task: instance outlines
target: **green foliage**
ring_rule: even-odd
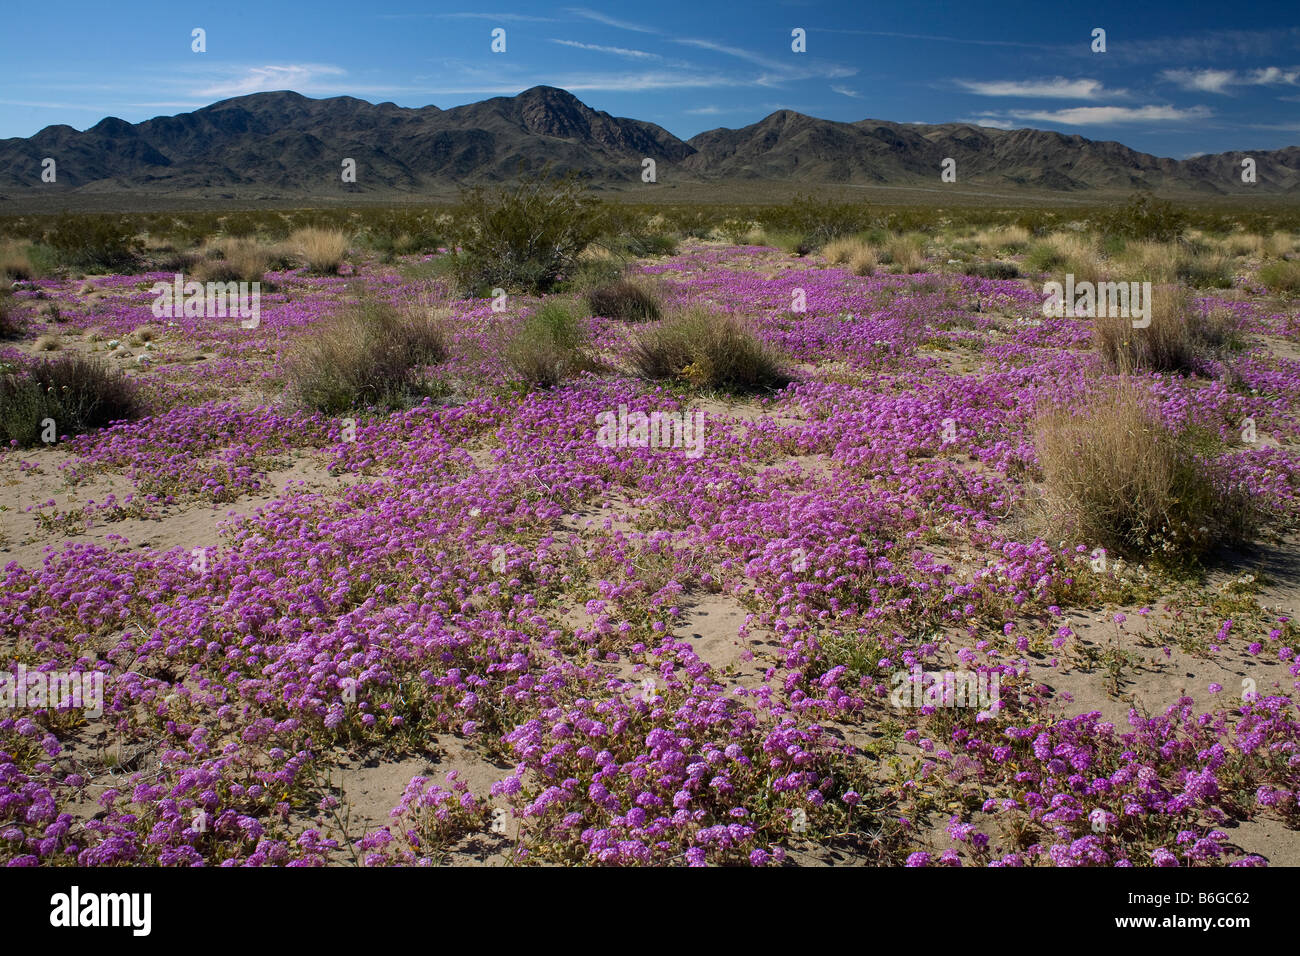
[[[144,410],[136,385],[118,371],[95,359],[74,353],[67,353],[17,368],[11,368],[0,375],[0,442],[16,442],[24,448],[40,444],[45,420],[52,419],[58,436],[77,435],[118,421],[139,418]]]
[[[65,214],[56,219],[44,239],[55,251],[61,264],[85,270],[96,270],[108,272],[127,272],[135,267],[141,244],[136,235],[136,227],[128,217],[109,215],[81,215]]]
[[[758,218],[764,226],[774,231],[796,233],[801,239],[798,251],[802,254],[818,251],[827,243],[835,239],[851,236],[869,229],[873,224],[867,203],[841,203],[811,195],[799,195],[788,205],[766,208]]]
[[[585,370],[594,370],[599,366],[588,350],[588,337],[585,329],[570,306],[563,302],[552,300],[534,310],[504,347],[505,360],[519,382],[527,386],[545,388],[554,387],[569,377]]]
[[[489,189],[477,187],[465,193],[454,224],[458,248],[454,255],[454,271],[463,288],[475,295],[483,295],[498,287],[514,293],[539,294],[550,291],[572,269],[579,255],[601,232],[597,201],[588,195],[575,177],[554,178],[545,172],[522,178],[517,184]]]
[[[443,361],[447,354],[447,335],[442,325],[421,314],[407,313],[384,301],[365,300],[350,305],[326,320],[300,341],[288,361],[288,378],[304,406],[329,414],[368,407],[401,408],[420,396],[434,392],[426,369]]]
[[[1148,195],[1135,195],[1123,206],[1100,215],[1098,224],[1103,234],[1118,236],[1128,239],[1151,240],[1166,242],[1175,241],[1183,235],[1189,224],[1187,214],[1169,201],[1157,199]]]
[[[779,358],[734,316],[693,308],[677,314],[643,333],[633,345],[632,362],[639,375],[656,380],[682,380],[696,387],[740,393],[764,391],[784,386],[791,380]]]

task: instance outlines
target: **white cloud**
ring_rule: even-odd
[[[1242,75],[1234,70],[1210,69],[1170,69],[1162,72],[1161,77],[1187,90],[1228,95],[1233,87],[1247,86],[1300,85],[1300,69],[1271,66],[1252,70]]]
[[[955,122],[983,127],[987,127],[1007,130],[1016,128],[1016,124],[1009,120],[995,117],[996,116],[977,116],[974,117],[956,120]]]
[[[833,85],[830,87],[832,91],[847,97],[856,98],[860,98],[861,94],[843,85]]]
[[[569,8],[567,12],[614,28],[643,33],[656,34],[663,33],[659,29],[645,26],[627,21],[619,20],[602,13],[584,8]]]
[[[578,41],[563,39],[551,39],[553,43],[590,51],[606,53],[635,59],[658,60],[663,58],[657,54],[633,49],[585,43]]]
[[[970,92],[985,96],[998,97],[1050,98],[1063,99],[1095,99],[1103,93],[1101,81],[1084,78],[1073,80],[1058,76],[1052,79],[1020,81],[1005,80],[999,81],[980,81],[956,80],[957,84]],[[1124,91],[1111,91],[1109,95],[1120,95]]]
[[[1203,119],[1211,115],[1211,111],[1200,105],[1181,110],[1175,107],[1150,105],[1139,107],[1106,106],[1080,107],[1051,111],[1010,111],[1010,116],[1023,121],[1052,123],[1072,126],[1105,125],[1146,122],[1181,122]]]
[[[248,68],[243,75],[193,91],[193,95],[211,97],[232,97],[257,92],[291,89],[301,93],[335,90],[339,88],[337,83],[321,83],[322,78],[343,76],[347,72],[341,68],[320,64],[290,64],[286,65],[271,65]]]

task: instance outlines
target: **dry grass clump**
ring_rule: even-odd
[[[641,376],[655,380],[682,379],[697,387],[736,392],[753,392],[782,387],[791,380],[779,357],[736,317],[695,307],[674,314],[643,334],[634,342],[631,355],[634,368]]]
[[[48,334],[38,337],[33,344],[33,349],[38,352],[43,352],[58,351],[62,346],[62,340],[59,335]]]
[[[30,254],[30,244],[11,240],[0,241],[0,276],[12,280],[29,280],[37,277],[38,270],[32,261]]]
[[[270,267],[272,251],[255,240],[247,238],[226,238],[210,244],[207,248],[205,257],[193,265],[192,277],[199,282],[260,282]]]
[[[1271,292],[1292,295],[1300,293],[1300,260],[1278,260],[1266,262],[1258,269],[1258,280]]]
[[[979,230],[971,239],[982,255],[990,257],[1002,254],[1017,254],[1026,250],[1032,234],[1025,227],[1013,224]]]
[[[297,230],[290,235],[287,241],[288,247],[301,257],[310,272],[318,274],[337,274],[348,252],[349,240],[346,234],[339,230],[310,227]]]
[[[648,289],[627,279],[619,279],[594,287],[586,293],[586,302],[592,314],[600,317],[630,321],[643,321],[660,319],[661,307],[657,296]]]
[[[1076,284],[1085,281],[1093,282],[1104,281],[1107,275],[1097,248],[1096,237],[1073,231],[1053,233],[1029,247],[1025,261],[1026,269],[1058,275],[1074,274]]]
[[[901,274],[912,274],[922,271],[926,265],[926,260],[923,252],[925,237],[920,235],[891,236],[886,242],[878,258],[879,263],[890,265],[890,272]]]
[[[869,276],[874,274],[879,263],[877,248],[864,237],[850,236],[835,239],[827,243],[821,252],[829,265],[847,265],[850,271],[859,276]]]
[[[1178,285],[1154,285],[1151,291],[1149,326],[1134,328],[1134,318],[1115,316],[1094,318],[1093,343],[1109,370],[1121,373],[1139,369],[1161,372],[1190,373],[1197,370],[1198,341],[1195,334],[1194,307],[1185,288]]]
[[[1117,388],[1102,392],[1079,408],[1044,410],[1037,418],[1035,435],[1046,500],[1052,513],[1065,523],[1064,531],[1086,545],[1133,556],[1156,556],[1175,563],[1201,555],[1214,546],[1249,539],[1261,519],[1248,493],[1227,487],[1216,469],[1198,456],[1190,438],[1169,431],[1148,404],[1149,398],[1125,378]]]
[[[371,406],[399,409],[420,395],[430,393],[426,367],[441,363],[448,353],[446,327],[424,315],[404,311],[388,303],[368,300],[350,305],[325,320],[299,341],[287,361],[288,378],[301,403],[327,414]]]
[[[570,304],[552,299],[534,310],[504,346],[503,354],[517,381],[529,387],[550,388],[559,385],[566,379],[583,371],[595,371],[601,366],[592,355],[586,331]]]

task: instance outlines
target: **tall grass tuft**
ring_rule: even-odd
[[[362,300],[329,317],[297,343],[287,362],[289,382],[302,404],[328,414],[367,407],[400,408],[431,391],[427,368],[442,362],[448,354],[447,333],[442,324],[422,314],[404,311],[384,301]]]
[[[15,442],[24,447],[41,444],[46,419],[52,420],[58,436],[81,434],[117,421],[136,419],[144,413],[144,405],[135,384],[122,373],[94,358],[74,353],[66,353],[55,357],[40,360],[0,374],[0,441]]]
[[[753,392],[782,387],[791,380],[779,357],[736,317],[695,307],[676,313],[642,334],[632,345],[632,364],[640,376],[657,380],[679,379],[697,387],[736,392]]]
[[[1149,404],[1149,398],[1125,378],[1118,387],[1102,392],[1078,408],[1044,410],[1037,417],[1035,435],[1047,503],[1054,516],[1065,523],[1060,530],[1089,546],[1137,557],[1155,556],[1174,564],[1196,558],[1217,545],[1243,541],[1254,534],[1261,517],[1250,495],[1228,486],[1222,474],[1198,454],[1192,438],[1169,431]]]

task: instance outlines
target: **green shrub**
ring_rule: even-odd
[[[67,352],[54,358],[43,359],[0,375],[0,440],[28,447],[41,444],[46,419],[53,420],[57,436],[76,435],[119,421],[135,419],[143,414],[144,407],[135,384],[119,371],[94,358]]]
[[[1151,240],[1166,242],[1174,241],[1182,236],[1188,225],[1188,215],[1169,201],[1156,199],[1147,195],[1138,195],[1133,197],[1123,206],[1102,215],[1098,224],[1104,235],[1119,236],[1128,239]]]
[[[505,360],[519,382],[531,387],[551,388],[559,384],[567,378],[582,371],[598,369],[599,365],[590,353],[586,331],[571,307],[561,302],[550,300],[534,310],[504,347]]]
[[[661,313],[660,304],[655,296],[645,288],[625,279],[621,279],[591,289],[586,296],[586,301],[593,315],[629,321],[659,320]]]
[[[126,217],[107,215],[74,215],[65,213],[57,219],[44,239],[55,252],[61,264],[88,271],[127,272],[135,267],[142,244],[136,236],[134,225]]]
[[[385,301],[365,300],[348,306],[324,321],[301,339],[287,361],[288,378],[301,403],[329,415],[363,407],[400,408],[433,391],[426,367],[441,363],[447,356],[447,334],[442,324],[423,315],[403,311]]]
[[[778,356],[734,316],[713,313],[700,308],[692,308],[674,315],[642,334],[632,346],[633,367],[644,377],[657,380],[681,379],[696,387],[736,392],[752,392],[778,388],[791,381]]]
[[[579,255],[602,230],[595,199],[588,196],[576,178],[553,178],[546,173],[522,178],[517,184],[490,190],[478,186],[464,195],[456,221],[458,248],[454,255],[454,270],[463,288],[473,295],[484,295],[498,287],[514,293],[540,294],[551,290],[573,267]]]
[[[796,251],[802,255],[818,251],[833,240],[864,232],[872,226],[872,218],[867,203],[844,203],[808,195],[798,195],[789,205],[770,208],[762,213],[761,221],[765,228],[778,232],[797,233],[801,239]]]
[[[1300,261],[1288,260],[1277,260],[1264,263],[1258,270],[1258,280],[1271,292],[1293,295],[1300,292]]]
[[[1020,276],[1020,269],[1013,263],[997,261],[976,263],[967,265],[964,269],[965,275],[989,279],[1006,280],[1015,279]]]

